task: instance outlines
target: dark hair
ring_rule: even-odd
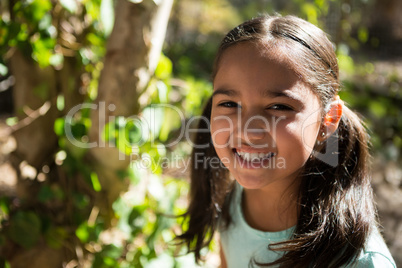
[[[299,194],[300,210],[296,227],[290,240],[270,245],[269,249],[277,251],[285,251],[284,255],[275,262],[266,264],[253,261],[252,263],[262,266],[280,265],[284,267],[337,267],[353,262],[363,247],[372,229],[376,224],[376,214],[369,177],[368,164],[369,166],[368,137],[360,119],[356,114],[344,106],[343,114],[336,132],[322,144],[316,147],[314,151],[322,153],[333,145],[337,145],[338,165],[331,165],[315,157],[309,158],[300,177],[301,185]],[[221,43],[215,60],[213,77],[215,77],[222,55],[226,49],[241,42],[253,42],[267,49],[277,48],[304,82],[308,84],[312,90],[320,99],[323,116],[325,112],[325,107],[332,101],[339,90],[339,72],[335,53],[332,45],[324,32],[315,26],[299,18],[292,16],[263,16],[245,22],[228,33]],[[218,217],[228,226],[231,221],[229,209],[233,184],[229,178],[226,169],[220,168],[213,169],[213,165],[206,165],[199,169],[196,164],[197,154],[209,157],[217,157],[211,141],[211,134],[202,130],[195,138],[195,144],[210,144],[203,149],[195,146],[192,155],[190,205],[185,215],[188,225],[182,235],[178,236],[195,255],[197,262],[201,259],[200,250],[209,244],[218,223]],[[211,99],[204,109],[203,117],[211,118]],[[199,128],[208,130],[209,126],[207,122],[201,120]]]

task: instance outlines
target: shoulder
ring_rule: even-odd
[[[218,230],[221,234],[222,233],[226,232],[229,226],[230,225],[234,222],[238,222],[240,216],[238,212],[241,207],[241,203],[242,187],[235,182],[231,191],[226,197],[225,201],[227,204],[223,209],[225,213],[229,214],[229,219],[224,219],[221,214],[218,220]]]
[[[363,268],[396,268],[396,265],[379,231],[378,231],[376,227],[370,236],[366,245],[366,246],[357,259],[355,263],[350,267]]]
[[[386,254],[379,252],[365,252],[365,253],[361,255],[357,261],[351,266],[349,267],[358,268],[396,268],[396,265],[392,258],[387,254]]]

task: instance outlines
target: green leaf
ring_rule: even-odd
[[[87,39],[92,45],[97,46],[103,45],[102,44],[103,42],[102,38],[97,35],[93,33],[88,33],[86,37]],[[85,56],[87,54],[83,53],[81,53]]]
[[[6,215],[10,214],[9,213],[9,201],[5,198],[1,198],[0,201],[0,210]]]
[[[104,245],[101,252],[95,254],[95,258],[92,265],[93,268],[104,268],[108,267],[112,268],[116,268],[120,267],[120,263],[119,259],[120,259],[122,255],[123,249],[111,244],[107,244],[109,245]]]
[[[55,120],[54,126],[54,130],[56,134],[56,135],[60,136],[64,135],[64,133],[65,119],[63,118],[59,118]]]
[[[32,54],[32,58],[37,61],[40,67],[43,68],[49,66],[51,57],[52,57],[53,53],[54,46],[56,45],[56,41],[54,39],[50,38],[41,38],[32,42],[33,53]]]
[[[106,142],[109,142],[109,144],[114,145],[115,145],[116,141],[116,131],[115,124],[113,121],[109,121],[111,122],[106,123],[104,129],[103,127],[102,136],[102,140]]]
[[[140,144],[142,141],[142,133],[141,128],[138,127],[134,122],[130,121],[128,121],[126,127],[126,136],[127,136],[130,143],[131,144]]]
[[[11,117],[6,119],[6,123],[8,126],[12,126],[16,124],[18,121],[17,117]]]
[[[148,208],[144,205],[134,206],[128,217],[128,223],[131,225],[136,225],[135,221],[144,214],[144,211]]]
[[[360,27],[358,30],[358,38],[360,42],[365,43],[368,41],[369,37],[368,29],[365,27]]]
[[[6,260],[1,257],[0,258],[0,268],[11,268],[11,267],[10,263],[6,261]]]
[[[58,95],[57,100],[57,107],[59,111],[63,111],[65,106],[65,102],[64,95]]]
[[[36,21],[40,21],[45,15],[52,7],[51,1],[49,0],[33,0],[30,5],[31,11],[32,16],[33,14],[33,19]]]
[[[143,143],[143,139],[142,139],[144,127],[141,123],[141,121],[136,118],[126,118],[122,116],[118,116],[114,120],[107,123],[104,128],[102,132],[102,139],[107,142],[108,142],[110,146],[115,146],[123,153],[127,155],[132,154],[132,145],[140,145]]]
[[[77,2],[73,0],[60,0],[61,5],[70,12],[72,13],[76,13],[78,9],[77,4]]]
[[[158,64],[155,71],[155,76],[159,79],[163,80],[169,78],[172,74],[173,66],[172,62],[169,58],[162,54],[161,55]]]
[[[64,61],[64,56],[61,54],[54,54],[50,56],[49,61],[50,64],[55,67],[62,66],[62,65]]]
[[[29,36],[28,33],[28,27],[26,23],[19,25],[19,30],[16,37],[14,41],[22,41],[20,42],[26,41]],[[10,39],[10,41],[13,41],[13,39]]]
[[[385,104],[379,101],[371,101],[369,104],[370,109],[373,114],[377,117],[379,118],[383,118],[387,113],[387,105],[383,105]]]
[[[10,220],[10,226],[7,234],[11,240],[25,248],[30,248],[36,244],[39,239],[41,232],[41,221],[39,217],[35,213],[31,212],[18,211]]]
[[[0,75],[5,76],[6,76],[8,72],[8,68],[4,65],[0,63]]]
[[[364,65],[365,71],[367,74],[371,74],[375,71],[375,67],[373,63],[369,62],[368,62]]]
[[[79,238],[82,243],[86,243],[87,242],[90,235],[89,228],[86,222],[84,222],[76,229],[75,233],[78,238]]]
[[[144,120],[148,126],[151,134],[151,138],[154,139],[159,136],[160,131],[162,127],[162,125],[164,121],[164,117],[165,109],[162,107],[158,107],[158,105],[148,107],[143,110],[143,116]]]
[[[104,246],[101,254],[106,257],[106,256],[111,258],[113,259],[117,259],[121,256],[122,250],[122,249],[112,244],[109,244]]]
[[[45,235],[46,243],[52,248],[57,249],[61,248],[65,240],[68,236],[67,232],[64,228],[60,227],[56,227],[52,226],[46,231]]]
[[[65,194],[59,185],[55,184],[54,184],[51,186],[50,186],[46,184],[40,188],[38,195],[38,199],[39,201],[44,203],[50,201],[63,200],[65,196]]]
[[[319,24],[318,23],[318,11],[319,11],[314,4],[308,3],[304,3],[302,6],[302,10],[307,16],[308,21],[315,25]]]
[[[162,199],[166,194],[165,189],[160,179],[160,177],[152,174],[150,175],[149,176],[149,182],[147,186],[148,191],[156,200],[161,201]]]
[[[83,210],[87,208],[90,202],[88,196],[85,195],[81,193],[73,193],[73,203],[75,208],[79,210]]]
[[[79,139],[83,136],[86,135],[87,131],[87,125],[83,122],[73,122],[71,126],[71,131],[73,135],[74,138]]]
[[[49,185],[43,185],[40,189],[38,195],[38,200],[43,203],[52,200],[54,196],[52,191]]]
[[[103,0],[101,1],[100,14],[100,20],[103,26],[105,36],[109,36],[113,28],[114,22],[114,10],[113,1],[111,0]]]
[[[52,27],[52,16],[49,14],[45,14],[41,19],[38,24],[38,28],[41,30],[45,30],[49,28],[50,27]]]
[[[166,107],[165,112],[165,118],[167,118],[170,120],[164,120],[160,131],[159,137],[160,141],[165,142],[168,138],[168,137],[172,130],[176,129],[174,128],[179,128],[181,124],[184,117],[182,118],[180,113],[172,108],[173,106],[169,107]]]
[[[158,95],[160,103],[167,103],[168,101],[168,93],[169,89],[167,85],[165,83],[161,81],[157,81],[156,83],[156,87],[158,91]]]
[[[338,61],[339,69],[348,73],[349,74],[353,74],[355,71],[355,67],[353,59],[350,56],[346,55],[341,54],[343,55],[338,55]]]
[[[102,190],[102,188],[98,178],[98,176],[95,172],[91,172],[91,174],[90,175],[93,188],[96,192],[98,192]]]

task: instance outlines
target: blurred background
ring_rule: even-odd
[[[398,0],[286,0],[260,0],[256,1],[234,0],[39,0],[0,0],[0,267],[196,267],[191,256],[172,244],[173,235],[179,232],[182,219],[171,216],[185,212],[188,189],[188,159],[192,144],[181,134],[184,127],[193,128],[196,122],[192,118],[200,114],[205,100],[210,96],[212,89],[210,77],[214,55],[221,39],[227,31],[247,19],[266,13],[293,14],[312,22],[327,32],[336,49],[341,72],[342,86],[341,98],[364,118],[371,137],[373,183],[383,234],[398,266],[402,265],[402,136],[402,2]],[[212,242],[203,267],[218,267],[217,245]]]

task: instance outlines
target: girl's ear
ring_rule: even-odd
[[[325,116],[324,116],[322,124],[320,130],[320,132],[317,138],[318,141],[322,142],[328,138],[330,136],[337,130],[340,120],[342,116],[342,111],[343,101],[338,97],[340,96],[336,96],[335,100],[331,103],[330,103],[329,109]]]

